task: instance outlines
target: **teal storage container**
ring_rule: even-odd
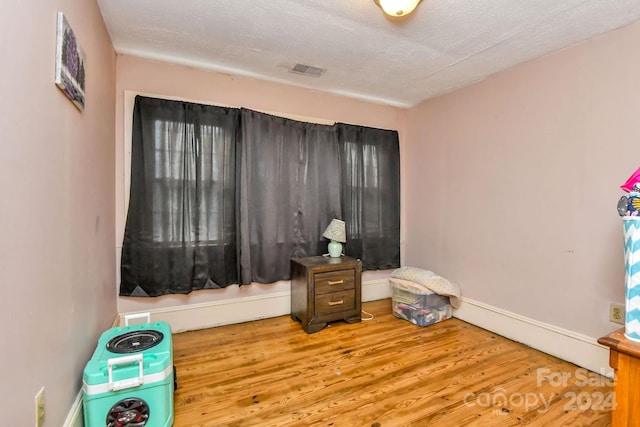
[[[84,369],[83,376],[83,404],[85,427],[170,427],[173,423],[173,398],[175,382],[171,333],[169,324],[165,322],[147,323],[137,325],[112,328],[101,335],[96,350]]]

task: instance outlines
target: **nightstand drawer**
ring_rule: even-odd
[[[354,291],[350,290],[329,293],[315,296],[315,304],[316,314],[320,316],[331,313],[342,312],[346,310],[353,310],[355,307]]]
[[[314,274],[315,290],[316,295],[340,291],[350,289],[354,289],[355,285],[355,271],[352,269],[348,270],[343,270]]]

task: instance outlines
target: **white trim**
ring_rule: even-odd
[[[362,283],[362,301],[365,302],[389,298],[391,298],[392,294],[392,290],[389,281],[386,279],[378,279],[376,280],[370,280]]]
[[[83,401],[82,392],[81,390],[77,395],[73,403],[71,408],[68,413],[62,427],[84,427],[83,412],[82,399]]]
[[[290,314],[290,291],[285,291],[270,294],[216,301],[185,306],[178,306],[144,311],[151,312],[153,321],[165,321],[170,324],[173,333],[208,328],[281,316]],[[391,289],[387,279],[368,280],[362,283],[362,301],[371,301],[391,297]],[[118,325],[124,317],[133,313],[121,313],[118,321]]]
[[[609,347],[598,344],[597,339],[523,316],[468,298],[463,297],[460,308],[454,310],[454,317],[485,329],[538,350],[611,378],[613,377],[613,372],[609,365]]]
[[[611,377],[613,372],[609,365],[609,349],[597,343],[597,339],[523,316],[463,296],[461,307],[454,310],[454,316],[462,320],[587,369]],[[165,321],[169,323],[173,333],[239,323],[286,315],[290,314],[290,291],[271,294],[151,310],[153,321]],[[393,295],[387,278],[362,282],[362,301],[370,301],[389,298]],[[124,313],[119,316],[124,318]]]
[[[173,333],[214,327],[246,322],[284,315],[290,312],[290,299],[289,292],[279,292],[270,294],[202,303],[148,310],[154,322],[159,321],[164,321],[170,324]],[[126,314],[121,314],[122,319]]]

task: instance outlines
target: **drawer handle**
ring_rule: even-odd
[[[328,302],[329,306],[333,306],[340,305],[344,304],[344,300],[341,300],[337,301],[330,301]]]
[[[343,284],[344,282],[344,280],[339,280],[335,281],[328,281],[328,285],[332,286],[335,285]]]

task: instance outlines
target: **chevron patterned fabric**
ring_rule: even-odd
[[[625,258],[625,302],[626,308],[625,331],[625,336],[629,339],[635,341],[640,342],[640,217],[625,216],[623,219],[624,228]]]

